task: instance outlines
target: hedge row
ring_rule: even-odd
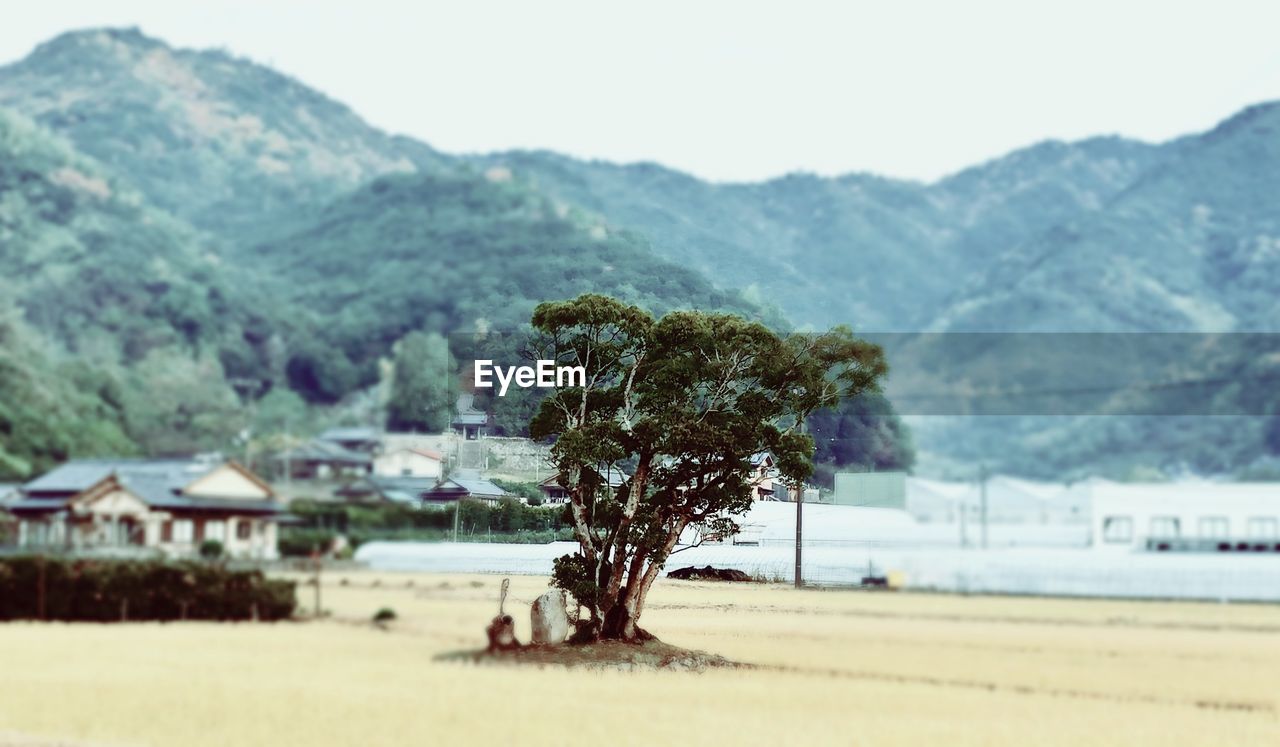
[[[267,579],[260,571],[232,571],[220,566],[186,562],[114,560],[74,560],[34,556],[0,557],[0,620],[37,619],[69,621],[220,620],[277,620],[291,618],[296,605],[295,582]]]

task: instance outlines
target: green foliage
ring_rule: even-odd
[[[547,151],[494,154],[481,159],[537,183],[543,192],[606,217],[611,223],[646,235],[660,256],[685,264],[727,287],[746,288],[755,303],[778,306],[799,327],[852,324],[859,330],[924,330],[957,301],[957,290],[982,290],[981,276],[1023,243],[1060,224],[1097,209],[1162,160],[1161,148],[1117,138],[1099,138],[1076,143],[1043,143],[927,185],[857,173],[830,179],[799,173],[755,184],[715,184],[651,163],[622,166],[601,161],[582,161]]]
[[[386,607],[378,609],[372,617],[373,622],[378,624],[387,623],[395,620],[398,616],[396,612],[393,609]]]
[[[539,357],[585,368],[587,385],[556,390],[545,399],[530,429],[535,438],[555,438],[550,455],[570,496],[568,511],[580,550],[556,563],[556,582],[569,592],[584,592],[594,636],[631,639],[645,635],[636,625],[648,588],[686,530],[722,533],[731,528],[727,520],[751,506],[752,455],[771,451],[784,484],[798,486],[812,474],[814,441],[797,428],[814,411],[836,406],[842,398],[875,391],[886,369],[881,350],[840,327],[822,335],[780,335],[759,323],[729,315],[674,310],[657,321],[637,307],[598,295],[584,295],[572,301],[541,304],[533,315]],[[633,466],[631,477],[615,491],[603,476],[622,462]]]
[[[282,556],[291,557],[309,557],[313,552],[327,553],[332,546],[337,535],[335,531],[323,529],[288,527],[282,527],[279,532],[277,543],[277,549]]]
[[[260,571],[233,571],[217,565],[155,561],[69,560],[39,556],[0,557],[0,620],[33,619],[110,622],[122,620],[250,620],[256,615],[259,620],[278,620],[291,618],[296,605],[294,582],[265,578]]]
[[[506,499],[493,506],[477,500],[463,500],[459,506],[416,508],[395,504],[349,505],[300,500],[291,504],[290,511],[302,519],[301,526],[282,528],[279,543],[280,554],[292,556],[308,556],[315,546],[326,550],[338,534],[344,534],[353,547],[374,540],[444,541],[453,538],[454,512],[458,511],[459,539],[465,541],[486,541],[539,544],[570,539],[562,506],[531,506],[514,499]]]
[[[521,327],[539,301],[591,291],[610,292],[659,312],[678,307],[729,308],[752,314],[752,307],[681,266],[657,260],[640,237],[612,231],[582,215],[565,210],[523,185],[497,182],[464,171],[458,173],[383,177],[326,207],[313,224],[289,236],[262,244],[253,260],[282,281],[281,288],[288,300],[324,319],[312,341],[292,351],[289,366],[290,385],[312,401],[330,401],[353,386],[373,383],[377,379],[376,360],[407,334],[416,330],[443,332],[478,329],[512,330]]]
[[[454,376],[454,364],[450,357],[447,342],[443,336],[437,333],[427,334],[414,331],[395,344],[390,399],[387,406],[387,428],[397,431],[441,432],[448,429],[455,397],[452,381]]]
[[[541,505],[545,496],[542,491],[536,483],[520,482],[498,479],[493,479],[492,482],[503,489],[512,494],[522,497],[526,503],[530,506],[536,507]]]
[[[27,59],[5,68],[0,84],[0,104],[24,109],[43,124],[61,129],[79,149],[104,163],[118,164],[155,205],[230,243],[261,234],[380,173],[435,164],[439,157],[426,145],[374,129],[349,108],[273,70],[219,51],[176,51],[134,29],[95,29],[64,34],[38,47]],[[137,74],[144,69],[161,71],[154,75]]]
[[[60,401],[67,352],[101,376],[61,424],[32,425],[21,400],[5,399],[10,432],[0,429],[0,472],[26,475],[64,454],[223,445],[230,429],[214,384],[193,381],[217,423],[180,411],[120,419],[127,391],[147,384],[124,372],[155,354],[190,356],[186,376],[218,377],[244,400],[287,383],[312,403],[334,404],[379,379],[378,362],[410,332],[516,328],[538,301],[592,291],[608,293],[659,314],[674,308],[724,309],[778,320],[777,305],[801,328],[847,322],[861,329],[1268,329],[1275,328],[1277,192],[1277,105],[1254,106],[1208,133],[1156,146],[1113,138],[1041,143],[926,185],[856,174],[832,179],[798,174],[759,184],[715,185],[651,164],[619,166],[538,152],[455,159],[371,128],[345,107],[261,66],[220,53],[172,50],[134,30],[96,30],[60,36],[0,75],[0,103],[38,120],[0,113],[0,277],[35,334],[41,360],[23,362]],[[970,468],[974,456],[1000,455],[1008,469],[1034,475],[1064,468],[1121,473],[1135,462],[1164,469],[1233,470],[1275,448],[1257,420],[1228,430],[1208,419],[1175,426],[1102,419],[1078,423],[1040,420],[1005,429],[983,421],[916,434],[922,454]],[[818,469],[906,461],[905,439],[891,418],[841,413],[821,428],[837,433],[855,422],[874,435],[858,449],[830,449],[818,438]],[[488,403],[502,431],[520,435],[542,398],[525,392]],[[746,287],[741,298],[715,288]],[[139,77],[143,65],[167,73]]]
[[[224,554],[224,547],[222,542],[215,540],[204,540],[199,547],[199,554],[201,558],[208,560],[216,560],[222,558]]]
[[[196,359],[176,351],[153,351],[130,368],[125,377],[127,385],[123,398],[129,435],[148,454],[192,453],[206,448],[224,446],[243,427],[246,417],[238,397],[227,383],[218,360],[208,357]]]
[[[39,473],[72,455],[130,455],[136,448],[125,433],[125,413],[118,382],[108,374],[77,363],[55,364],[34,347],[30,333],[13,312],[0,307],[0,480],[21,480]]]
[[[827,487],[832,487],[834,472],[842,468],[856,467],[873,471],[907,470],[912,466],[915,457],[909,433],[884,396],[878,392],[871,392],[858,396],[843,399],[836,407],[816,411],[805,422],[816,448],[814,459],[817,468],[818,482]]]

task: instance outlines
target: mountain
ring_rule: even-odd
[[[833,179],[799,174],[756,184],[712,184],[651,164],[626,166],[580,161],[546,152],[515,152],[482,157],[485,163],[504,166],[547,192],[606,216],[612,223],[647,234],[660,254],[690,264],[727,287],[742,287],[779,305],[797,324],[819,326],[846,323],[860,330],[911,331],[926,328],[953,302],[958,281],[981,277],[1006,252],[1068,218],[1098,210],[1161,157],[1158,147],[1118,138],[1100,138],[1074,143],[1045,142],[929,185],[857,174]]]
[[[603,221],[493,171],[485,175],[413,141],[388,136],[364,124],[350,110],[268,69],[216,52],[178,52],[133,30],[64,34],[0,73],[0,364],[6,379],[0,389],[0,477],[23,477],[70,456],[136,452],[158,454],[237,446],[258,410],[291,413],[273,427],[299,422],[300,401],[290,401],[286,385],[312,402],[326,405],[358,396],[380,381],[397,342],[411,332],[513,328],[526,321],[535,303],[591,291],[608,293],[657,311],[694,306],[730,310],[783,325],[780,317],[653,253],[643,237],[604,225]]]
[[[292,384],[312,399],[334,399],[355,386],[376,381],[376,361],[401,337],[416,330],[456,333],[480,330],[509,331],[525,325],[538,302],[590,292],[604,293],[660,313],[676,308],[722,309],[780,324],[781,320],[733,294],[716,288],[696,272],[653,256],[643,237],[609,228],[601,220],[530,190],[499,169],[481,175],[465,169],[453,173],[382,176],[326,206],[306,228],[255,247],[254,265],[278,281],[282,298],[313,317],[321,350],[309,342],[306,357],[293,360]]]
[[[1273,197],[1280,191],[1280,103],[1250,107],[1208,132],[1162,146],[1163,156],[1097,210],[1081,213],[1007,252],[985,275],[972,281],[960,294],[963,299],[935,320],[938,328],[955,330],[998,329],[1085,331],[1273,331],[1280,327],[1280,211]]]
[[[219,51],[176,50],[134,29],[101,29],[63,34],[37,47],[26,59],[0,69],[0,106],[14,109],[69,139],[78,150],[124,176],[155,205],[205,231],[233,239],[259,231],[262,224],[324,202],[380,174],[415,171],[441,161],[439,154],[420,142],[388,135],[368,125],[347,107],[271,69]]]
[[[232,299],[232,279],[196,232],[146,203],[144,198],[100,165],[25,118],[0,109],[0,275],[7,297],[22,307],[31,326],[58,340],[68,353],[133,362],[162,347],[175,346],[215,351],[242,346],[256,317]]]
[[[142,196],[65,142],[21,116],[0,109],[0,368],[0,473],[23,475],[70,456],[190,448],[230,431],[226,421],[238,406],[233,384],[239,374],[260,378],[269,367],[269,322],[237,293],[237,284],[191,229],[148,205]],[[167,396],[170,407],[156,408]]]
[[[1277,104],[1253,107],[1205,133],[1155,145],[1114,137],[1036,144],[929,184],[856,173],[836,178],[797,174],[754,184],[715,184],[653,164],[621,165],[532,151],[460,157],[372,128],[345,106],[261,65],[217,51],[176,50],[135,30],[93,30],[62,35],[0,71],[0,102],[78,165],[11,166],[0,192],[0,224],[21,242],[0,248],[0,259],[25,325],[54,368],[68,355],[106,348],[125,391],[155,385],[162,369],[217,384],[247,400],[286,383],[315,403],[343,401],[378,380],[381,360],[410,332],[511,327],[538,301],[594,289],[661,310],[689,305],[738,311],[803,328],[846,323],[861,331],[1140,331],[1269,330],[1277,324],[1280,151]],[[1183,463],[1208,471],[1249,461],[1265,449],[1257,421],[1235,428],[1179,423],[1177,439],[1161,437],[1161,420],[1132,428],[1117,419],[1102,425],[1027,422],[986,431],[922,428],[917,442],[936,463],[998,457],[1013,471],[1125,470],[1124,461],[1163,468]],[[197,441],[236,420],[222,393],[210,392],[177,420]],[[145,449],[163,437],[126,419],[125,432]],[[183,408],[176,383],[147,419]],[[1251,370],[1243,360],[1223,362],[1215,371]],[[0,163],[29,158],[12,147]]]

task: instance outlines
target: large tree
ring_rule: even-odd
[[[453,400],[451,381],[453,367],[446,340],[438,333],[412,332],[399,341],[394,349],[391,392],[387,408],[387,425],[390,430],[407,431],[439,432],[448,428]]]
[[[580,550],[556,560],[554,583],[571,593],[589,614],[580,624],[579,639],[641,639],[649,636],[637,625],[651,585],[681,540],[736,531],[733,518],[750,508],[751,456],[770,450],[786,485],[795,488],[812,472],[813,442],[799,427],[812,411],[836,405],[840,398],[875,389],[886,368],[881,350],[840,328],[818,335],[780,335],[761,324],[730,315],[687,311],[671,312],[657,321],[641,309],[599,295],[584,295],[572,301],[540,304],[533,316],[536,357],[586,369],[586,386],[560,389],[544,400],[529,429],[534,438],[555,438],[551,455],[569,497],[568,513]],[[609,487],[611,470],[628,474],[620,490]]]

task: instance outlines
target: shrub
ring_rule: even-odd
[[[199,555],[203,558],[209,560],[215,560],[222,557],[224,553],[224,546],[220,541],[214,540],[204,540],[199,548]]]
[[[282,556],[301,557],[309,556],[316,549],[323,553],[328,552],[336,536],[335,532],[329,530],[301,528],[287,528],[282,531],[278,540],[278,550]]]
[[[295,582],[268,579],[259,571],[232,571],[219,566],[187,562],[112,560],[71,560],[33,556],[17,556],[0,559],[0,620],[39,619],[71,621],[168,620],[192,619],[213,620],[271,620],[290,619],[296,606]]]
[[[397,614],[392,608],[384,607],[378,610],[373,616],[373,622],[381,624],[389,622],[397,618]]]

